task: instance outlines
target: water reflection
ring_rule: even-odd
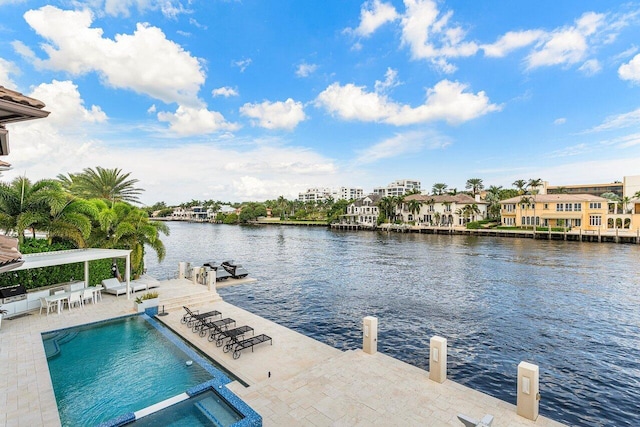
[[[637,404],[640,393],[640,293],[637,266],[639,246],[516,239],[362,232],[351,233],[304,227],[239,227],[218,225],[170,223],[172,235],[166,239],[167,259],[161,266],[148,258],[149,272],[161,278],[175,276],[179,260],[199,264],[211,260],[235,259],[244,265],[259,282],[220,290],[225,300],[340,349],[360,348],[362,317],[369,315],[379,317],[379,351],[427,370],[429,337],[438,334],[449,339],[449,376],[459,382],[515,404],[515,377],[518,363],[523,360],[541,365],[541,414],[574,425],[637,425],[640,421]]]

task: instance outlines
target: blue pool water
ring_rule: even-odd
[[[193,359],[175,346],[141,316],[133,316],[56,332],[43,334],[43,342],[49,358],[48,363],[61,421],[63,426],[82,426],[95,425],[129,412],[134,412],[183,392],[191,387],[209,380],[214,376],[210,368],[206,369],[197,363],[187,366],[185,361]]]
[[[144,417],[131,424],[131,427],[155,427],[159,426],[168,427],[186,427],[214,425],[222,427],[229,427],[243,419],[243,416],[234,409],[219,395],[213,391],[209,391],[184,401],[158,412]]]

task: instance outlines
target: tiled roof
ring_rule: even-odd
[[[12,102],[26,105],[32,107],[40,109],[45,107],[45,105],[42,101],[32,98],[25,96],[20,93],[6,88],[0,85],[0,99],[6,100]]]
[[[404,199],[405,202],[412,200],[418,200],[426,204],[427,203],[432,200],[436,203],[446,203],[465,204],[463,205],[472,204],[487,204],[483,201],[477,201],[472,197],[464,193],[460,193],[455,195],[427,195],[417,194],[406,196]]]
[[[372,202],[373,205],[377,205],[379,201],[382,197],[379,195],[375,194],[371,194],[359,199],[354,202],[354,205],[358,207],[363,206],[363,202],[365,198],[369,198]]]
[[[539,194],[537,195],[523,195],[514,197],[509,199],[501,200],[500,203],[520,203],[524,197],[531,197],[535,203],[571,202],[608,202],[609,200],[605,198],[589,194]]]

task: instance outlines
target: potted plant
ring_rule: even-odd
[[[3,315],[8,314],[8,311],[4,309],[1,308],[1,305],[0,308],[0,325],[1,327],[1,323],[3,316]]]
[[[136,298],[134,302],[134,307],[137,312],[140,313],[144,312],[146,309],[154,307],[157,309],[159,302],[159,296],[158,292],[148,292],[139,297]]]

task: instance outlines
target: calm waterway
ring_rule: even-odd
[[[379,321],[379,351],[428,370],[429,339],[435,334],[448,338],[448,375],[455,381],[515,404],[517,364],[524,360],[540,365],[541,414],[570,425],[617,426],[640,425],[640,246],[487,237],[332,231],[322,227],[234,226],[170,222],[171,235],[162,239],[168,249],[165,261],[159,265],[152,254],[147,255],[148,272],[159,278],[175,277],[179,260],[195,263],[233,259],[242,264],[258,282],[219,289],[224,300],[342,350],[361,348],[361,318],[375,315]]]

